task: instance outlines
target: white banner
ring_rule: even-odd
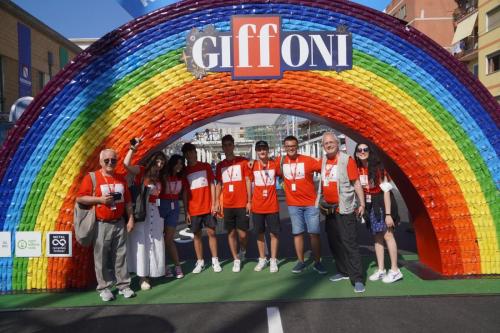
[[[0,232],[0,257],[10,257],[12,256],[11,249],[11,232],[5,231],[4,232]]]
[[[16,232],[15,237],[15,257],[40,257],[42,252],[41,239],[41,232]]]

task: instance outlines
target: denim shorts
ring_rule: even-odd
[[[320,227],[319,208],[312,206],[288,206],[288,210],[292,225],[292,235],[298,235],[306,231],[311,234],[320,234]]]
[[[176,228],[178,222],[180,209],[178,200],[162,199],[160,201],[160,205],[159,209],[160,215],[164,220],[164,226],[167,227]],[[173,209],[172,208],[172,203],[174,204]]]

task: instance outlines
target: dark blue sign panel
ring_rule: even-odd
[[[31,58],[31,32],[30,28],[18,22],[17,29],[18,27],[18,51],[19,67],[18,71],[19,79],[19,97],[32,96],[32,81]]]

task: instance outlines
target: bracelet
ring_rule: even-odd
[[[385,216],[393,216],[390,214],[385,214]]]
[[[136,150],[137,149],[133,146],[129,146],[131,147],[129,149],[135,152]]]

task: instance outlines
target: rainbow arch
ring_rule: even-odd
[[[47,231],[72,229],[72,207],[79,184],[85,173],[98,167],[98,153],[103,147],[114,146],[123,157],[130,137],[145,134],[150,149],[160,146],[180,133],[210,119],[253,109],[286,110],[309,115],[340,126],[375,143],[397,164],[396,179],[408,185],[403,194],[410,204],[414,218],[420,260],[444,275],[483,274],[500,274],[499,131],[500,111],[498,105],[481,84],[445,51],[422,34],[394,18],[356,4],[342,1],[255,0],[251,1],[181,1],[137,19],[108,34],[84,51],[49,83],[23,116],[2,147],[0,166],[0,231]],[[281,14],[284,30],[314,30],[333,29],[340,24],[348,25],[353,35],[353,69],[340,73],[320,71],[286,72],[282,80],[262,81],[232,81],[230,74],[211,74],[199,81],[187,72],[180,58],[186,35],[191,28],[214,24],[219,30],[228,30],[231,16],[245,14]],[[85,287],[93,282],[93,274],[90,250],[74,245],[73,258],[0,258],[0,287],[1,291]]]

